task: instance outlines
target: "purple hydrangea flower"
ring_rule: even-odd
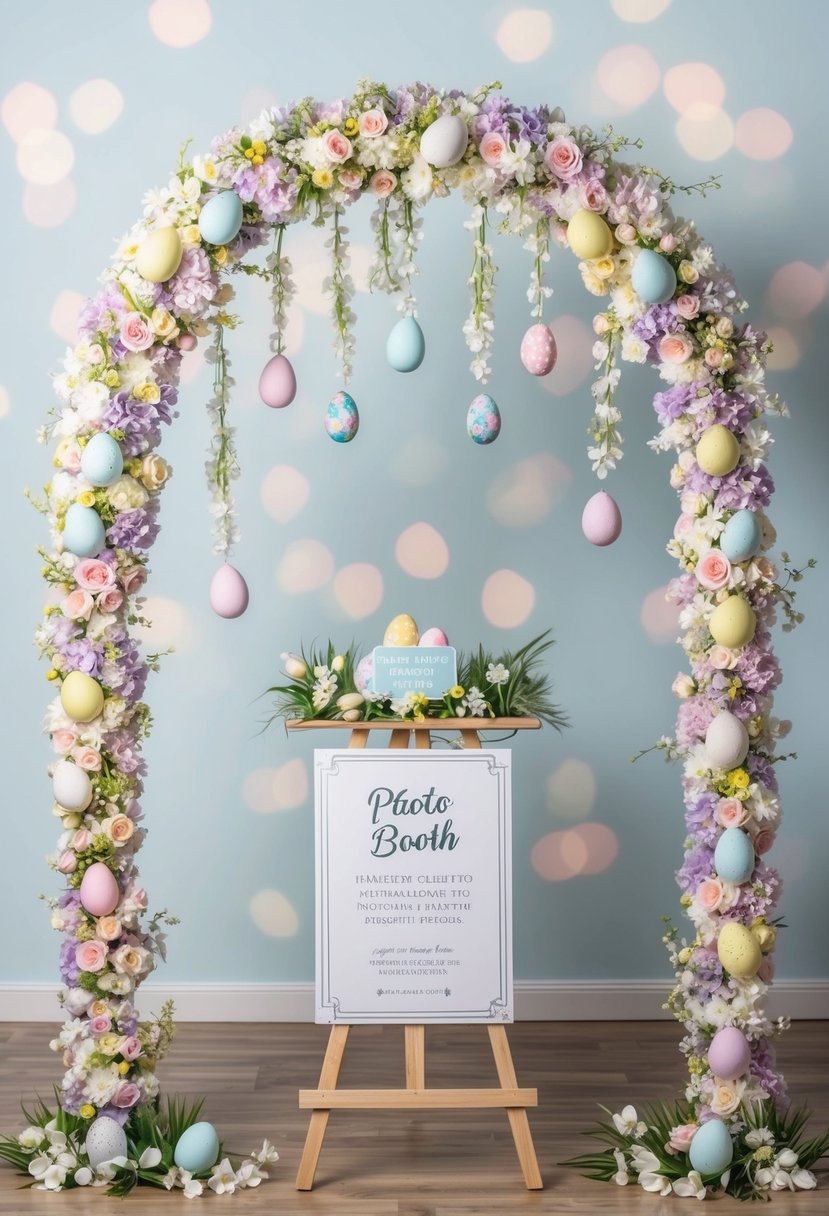
[[[157,538],[159,527],[154,511],[149,507],[143,507],[120,513],[111,527],[107,530],[107,538],[112,546],[126,550],[149,549]]]
[[[125,434],[121,444],[124,455],[137,456],[156,446],[160,439],[161,423],[170,424],[173,416],[173,407],[177,400],[177,391],[172,385],[165,385],[160,387],[160,401],[154,404],[137,400],[126,390],[116,393],[110,402],[101,424],[101,430],[120,430]]]

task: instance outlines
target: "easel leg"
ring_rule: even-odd
[[[295,1183],[297,1190],[311,1190],[330,1112],[326,1109],[312,1112],[303,1152]],[[350,1028],[349,1025],[338,1024],[332,1026],[327,1047],[322,1066],[319,1085],[320,1089],[335,1089]]]
[[[510,1107],[506,1110],[526,1187],[530,1189],[543,1189],[543,1184],[538,1165],[526,1109]],[[501,1088],[517,1088],[517,1079],[506,1033],[506,1028],[502,1025],[492,1025],[487,1028]]]
[[[425,1041],[423,1025],[406,1025],[404,1029],[405,1043],[405,1080],[407,1089],[425,1090]]]

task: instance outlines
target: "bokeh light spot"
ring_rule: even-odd
[[[67,342],[73,343],[77,341],[77,334],[78,318],[85,299],[80,293],[69,290],[64,290],[59,293],[52,307],[49,318],[49,322],[51,329]]]
[[[637,45],[626,45],[612,49],[602,56],[596,70],[597,81],[604,94],[614,103],[623,109],[632,109],[644,103],[660,85],[660,68],[648,48]]]
[[[578,876],[596,875],[605,871],[612,865],[618,855],[619,845],[615,832],[606,825],[597,823],[585,823],[575,827],[547,834],[536,842],[531,851],[530,858],[534,870],[544,879],[551,882],[565,881]]]
[[[593,807],[596,795],[596,781],[592,768],[584,761],[577,758],[569,758],[562,762],[546,782],[547,803],[551,814],[557,818],[579,820],[587,818]]]
[[[15,142],[19,142],[27,133],[38,130],[45,131],[53,128],[58,116],[58,106],[54,95],[44,87],[31,82],[21,82],[9,90],[4,97],[0,109],[3,123],[8,133]]]
[[[203,351],[201,347],[196,347],[195,349],[184,353],[180,365],[180,380],[182,384],[190,384],[197,378],[205,365],[205,359]]]
[[[5,418],[10,413],[11,407],[11,401],[9,393],[5,386],[0,385],[0,418]]]
[[[681,115],[675,126],[676,135],[683,149],[694,159],[706,162],[718,159],[730,149],[734,141],[734,125],[728,114],[722,109],[708,111],[704,116]]]
[[[418,522],[411,525],[400,534],[395,545],[395,554],[397,562],[406,573],[415,578],[434,579],[444,574],[449,564],[449,549],[442,535],[428,523]]]
[[[69,101],[69,109],[73,121],[78,128],[88,134],[99,134],[111,127],[121,115],[124,103],[121,91],[113,82],[104,78],[97,78],[88,81],[78,87],[71,95]]]
[[[531,583],[515,571],[508,569],[500,569],[489,576],[484,584],[481,601],[483,614],[488,622],[500,628],[509,629],[523,624],[532,613],[535,603],[535,589]]]
[[[656,644],[663,644],[676,641],[679,625],[679,609],[677,604],[666,599],[667,585],[656,589],[648,594],[643,601],[640,613],[640,620],[647,637]]]
[[[150,624],[135,627],[135,634],[150,650],[157,651],[173,647],[178,654],[190,652],[196,647],[197,634],[192,616],[185,604],[167,597],[153,596],[146,598],[143,603],[142,614]]]
[[[802,319],[815,310],[822,302],[826,293],[826,283],[820,270],[810,264],[797,260],[779,268],[772,277],[767,294],[768,304],[778,316],[788,319]]]
[[[526,63],[540,58],[549,47],[553,34],[553,25],[549,13],[539,9],[516,9],[506,15],[500,23],[495,36],[496,43],[506,58],[517,63]]]
[[[267,814],[296,809],[304,803],[308,796],[309,785],[307,769],[304,761],[300,758],[294,758],[280,767],[256,769],[247,776],[243,784],[243,799],[248,808],[259,814]]]
[[[290,937],[296,935],[299,925],[299,918],[293,906],[284,894],[274,889],[264,889],[253,896],[249,904],[249,912],[256,927],[265,935],[278,938]]]
[[[542,452],[517,462],[497,475],[487,493],[488,510],[498,522],[507,527],[528,527],[536,524],[547,516],[555,503],[562,499],[572,480],[571,472],[552,453]]]
[[[611,0],[611,6],[616,15],[622,20],[634,23],[642,23],[651,21],[660,16],[669,6],[672,0]]]
[[[768,368],[777,371],[786,371],[791,370],[798,364],[801,354],[800,345],[791,331],[784,327],[768,327],[767,333],[773,345],[773,349],[768,358]]]
[[[737,120],[735,138],[737,148],[747,157],[757,160],[769,160],[782,156],[789,148],[793,139],[793,132],[790,124],[780,113],[772,109],[762,107],[744,112]]]
[[[176,48],[189,47],[204,38],[210,31],[212,24],[212,15],[209,3],[205,0],[154,0],[148,11],[148,19],[153,33],[163,44]]]
[[[277,568],[277,582],[281,589],[290,594],[302,593],[317,589],[329,582],[334,573],[334,559],[329,549],[320,541],[313,539],[301,539],[289,543]]]
[[[268,514],[279,523],[285,523],[297,516],[307,504],[310,493],[310,485],[307,478],[297,469],[287,465],[279,465],[272,468],[266,473],[260,488],[260,497],[263,505]]]
[[[557,342],[558,356],[555,368],[549,375],[539,379],[541,385],[554,396],[565,397],[585,382],[592,372],[594,362],[592,353],[595,337],[591,330],[580,318],[570,315],[561,315],[551,325]]]
[[[23,194],[23,212],[25,219],[36,227],[49,228],[57,227],[66,221],[75,209],[77,198],[76,189],[70,178],[65,178],[53,185],[39,185],[27,182]]]
[[[74,149],[68,137],[58,130],[38,128],[25,133],[18,142],[16,159],[17,167],[24,180],[39,185],[54,185],[68,175],[74,163]]]
[[[384,588],[382,574],[377,567],[368,563],[354,563],[342,567],[335,576],[333,586],[335,599],[345,613],[352,619],[361,620],[373,614],[379,607],[382,601]]]
[[[675,65],[666,72],[663,81],[663,90],[666,98],[673,108],[681,114],[693,119],[704,119],[710,117],[720,109],[725,98],[725,85],[721,76],[711,65],[699,61]]]

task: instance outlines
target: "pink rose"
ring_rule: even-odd
[[[142,1049],[141,1044],[138,1038],[134,1036],[129,1036],[124,1038],[119,1049],[121,1054],[125,1060],[131,1062],[138,1058],[142,1053]]]
[[[674,539],[681,540],[689,535],[695,526],[696,520],[694,516],[687,514],[681,514],[674,527]]]
[[[723,359],[723,353],[719,348],[713,347],[706,350],[704,356],[705,365],[710,368],[715,369],[721,366]]]
[[[115,576],[111,567],[106,563],[96,558],[86,558],[77,563],[74,570],[74,577],[77,584],[81,589],[95,593],[105,588],[113,586],[115,582]]]
[[[130,892],[129,898],[136,909],[146,909],[148,904],[148,897],[144,888],[136,888]]]
[[[385,169],[381,169],[374,173],[369,182],[369,188],[378,198],[385,198],[393,191],[397,183],[395,174]]]
[[[693,1122],[676,1126],[671,1129],[668,1145],[674,1152],[688,1152],[691,1141],[699,1126],[696,1122]]]
[[[691,356],[693,349],[692,341],[684,335],[679,333],[663,336],[658,345],[658,353],[662,362],[677,365],[685,363]]]
[[[485,163],[494,168],[498,168],[506,148],[506,144],[502,136],[496,132],[488,132],[481,140],[479,146],[479,152]]]
[[[674,301],[679,316],[686,320],[690,320],[696,317],[699,312],[700,303],[698,297],[690,294],[683,294]]]
[[[556,176],[564,180],[569,180],[578,174],[581,170],[583,162],[582,152],[576,143],[572,139],[565,137],[558,137],[545,149],[544,160],[549,170]]]
[[[113,1105],[121,1109],[128,1109],[134,1106],[138,1101],[141,1095],[141,1091],[137,1085],[131,1082],[123,1081],[117,1088],[111,1100]]]
[[[717,549],[712,549],[698,562],[695,572],[698,582],[705,588],[713,591],[718,590],[727,585],[731,574],[731,565],[727,557]]]
[[[608,200],[606,190],[601,182],[594,178],[581,185],[580,198],[585,208],[599,213],[607,210]]]
[[[59,728],[52,733],[52,744],[55,751],[60,754],[66,754],[70,752],[77,740],[77,736],[74,731],[66,728]]]
[[[386,131],[388,124],[388,119],[384,112],[379,108],[375,108],[364,112],[359,116],[358,123],[360,134],[365,137],[376,137],[381,135]]]
[[[102,942],[94,939],[77,944],[75,952],[75,958],[77,965],[81,971],[94,972],[100,971],[106,964],[108,951],[106,945]]]
[[[78,766],[90,772],[95,772],[100,771],[102,764],[101,756],[98,750],[91,746],[85,745],[77,745],[72,750],[72,757]]]
[[[636,242],[637,236],[637,232],[635,227],[628,223],[620,223],[615,230],[615,235],[620,244],[632,244]]]
[[[106,942],[113,941],[121,936],[122,928],[120,918],[111,915],[99,917],[96,924],[96,937],[101,940]]]
[[[134,311],[126,314],[121,321],[119,336],[122,344],[128,351],[139,352],[147,349],[155,343],[155,336],[146,318],[140,312]]]
[[[709,661],[712,667],[718,670],[726,670],[732,668],[735,664],[736,658],[732,650],[723,646],[715,645],[708,654]]]
[[[661,238],[659,244],[660,250],[665,253],[671,253],[675,251],[678,246],[678,239],[671,233],[665,233]]]
[[[93,598],[89,592],[78,587],[62,600],[60,607],[64,617],[75,620],[89,620],[94,604]]]
[[[358,169],[351,169],[339,170],[338,177],[339,184],[345,189],[351,191],[358,190],[362,184],[363,178],[362,172]]]
[[[70,849],[62,853],[57,864],[57,868],[60,873],[66,874],[70,874],[74,872],[77,866],[77,857],[73,851]]]
[[[89,1025],[90,1029],[93,1034],[101,1034],[108,1033],[112,1028],[111,1017],[102,1015],[91,1019]]]
[[[771,827],[761,827],[754,836],[753,841],[755,852],[762,855],[769,851],[774,845],[776,833]]]
[[[748,818],[748,813],[743,803],[735,798],[726,798],[720,800],[715,812],[715,820],[724,828],[735,828],[743,826]]]
[[[76,852],[81,852],[88,848],[92,841],[92,834],[88,829],[82,828],[75,831],[71,842],[71,846]]]
[[[676,677],[672,685],[672,690],[676,696],[681,699],[685,699],[693,695],[696,690],[696,684],[692,677],[685,673],[679,673]]]
[[[100,611],[108,613],[112,613],[116,612],[123,602],[123,594],[121,590],[116,587],[106,589],[100,593],[97,598],[97,605]]]
[[[695,898],[700,907],[707,911],[716,911],[722,901],[724,890],[722,882],[716,878],[709,878],[700,883],[695,892]]]
[[[135,594],[144,585],[147,576],[145,567],[140,565],[136,565],[120,572],[119,578],[125,594],[130,595]]]
[[[352,155],[352,145],[350,141],[340,130],[335,128],[327,132],[323,139],[328,157],[336,163],[343,163]]]

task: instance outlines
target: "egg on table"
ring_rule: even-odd
[[[728,520],[720,537],[720,551],[732,562],[742,562],[754,556],[760,547],[761,541],[761,531],[759,522],[755,512],[747,508],[736,511]]]
[[[386,355],[389,363],[397,372],[406,373],[416,370],[422,364],[425,354],[425,340],[423,332],[417,320],[411,316],[405,316],[400,319],[391,330],[386,343]]]
[[[762,961],[762,954],[756,938],[746,926],[736,921],[726,921],[721,927],[717,940],[717,952],[722,966],[732,975],[740,979],[750,979],[755,975]]]
[[[211,581],[209,591],[209,600],[214,613],[226,619],[239,618],[245,611],[249,602],[249,591],[245,580],[238,570],[226,563],[216,571]]]
[[[91,1168],[95,1170],[105,1162],[110,1161],[117,1157],[127,1157],[127,1137],[121,1125],[115,1120],[107,1116],[97,1116],[89,1126],[84,1144],[85,1151]]]
[[[110,915],[119,904],[120,892],[116,878],[108,866],[102,862],[94,862],[85,872],[79,890],[81,905],[92,915],[98,917]]]
[[[420,139],[420,153],[429,164],[437,168],[444,168],[454,165],[463,157],[469,143],[469,131],[465,119],[459,115],[443,114],[426,128]]]
[[[340,443],[346,443],[351,441],[356,435],[359,428],[359,415],[355,401],[348,392],[341,390],[334,395],[328,404],[324,420],[324,425],[326,432],[333,441]]]
[[[123,456],[120,446],[112,436],[106,432],[99,432],[91,437],[83,450],[81,457],[81,472],[90,484],[97,487],[107,487],[113,484],[123,473]]]
[[[520,359],[523,366],[530,374],[541,377],[550,373],[555,366],[557,359],[557,345],[552,331],[548,325],[540,322],[529,327],[522,338],[520,349]]]
[[[165,226],[152,231],[142,241],[137,252],[135,266],[140,276],[152,283],[165,282],[175,274],[179,267],[184,252],[178,229],[173,226]]]
[[[735,434],[722,424],[715,424],[705,430],[697,443],[695,451],[696,461],[702,471],[711,476],[724,477],[738,465],[740,453],[740,446]]]
[[[599,547],[604,547],[613,543],[622,532],[622,519],[620,511],[614,499],[604,491],[599,491],[589,499],[584,508],[581,521],[583,534],[590,543]]]
[[[201,209],[198,221],[198,228],[203,241],[216,246],[226,245],[233,241],[238,234],[242,225],[243,213],[242,201],[234,190],[223,190],[208,200]]]
[[[61,704],[67,715],[76,722],[87,723],[98,717],[104,707],[104,695],[100,684],[92,677],[80,671],[73,671],[66,674],[61,684],[60,695]]]
[[[691,1167],[704,1177],[721,1174],[728,1168],[733,1158],[733,1142],[727,1126],[721,1119],[713,1118],[700,1125],[692,1138],[688,1154]]]
[[[422,633],[419,638],[418,645],[429,647],[445,647],[449,645],[447,637],[442,629],[435,627],[431,627]]]
[[[501,429],[501,415],[497,404],[489,394],[479,394],[472,401],[467,412],[467,433],[474,442],[480,445],[489,445],[497,439]]]
[[[296,376],[291,363],[284,354],[276,354],[267,362],[260,375],[258,387],[261,400],[269,407],[280,409],[290,405],[296,396],[297,386]]]
[[[707,760],[712,769],[732,769],[741,764],[748,754],[749,744],[749,736],[745,724],[733,714],[726,710],[721,710],[713,718],[706,731],[705,742]]]
[[[212,1168],[218,1159],[220,1148],[219,1138],[214,1127],[206,1121],[194,1123],[182,1133],[174,1148],[174,1161],[178,1167],[194,1173]]]
[[[604,219],[593,211],[582,209],[576,211],[567,225],[567,241],[573,253],[581,259],[591,260],[603,257],[610,253],[613,247],[613,234]]]
[[[755,867],[755,852],[753,844],[749,836],[739,828],[733,827],[725,829],[716,844],[714,855],[714,867],[717,874],[721,879],[738,885],[748,882]]]
[[[751,1058],[750,1046],[743,1032],[734,1026],[727,1026],[719,1030],[713,1037],[710,1044],[707,1057],[709,1066],[714,1075],[724,1080],[734,1080],[748,1072]]]
[[[756,617],[754,611],[742,595],[736,594],[729,596],[717,606],[709,621],[709,630],[715,642],[719,645],[729,648],[739,648],[747,644],[753,639],[756,627]]]
[[[631,278],[632,286],[641,299],[648,304],[657,304],[666,302],[673,296],[677,283],[676,274],[671,264],[664,256],[650,249],[642,249],[635,261]]]
[[[417,625],[411,616],[407,614],[399,614],[392,619],[385,631],[383,641],[383,646],[394,647],[400,647],[417,646],[419,638],[419,633]]]
[[[62,537],[63,549],[81,558],[96,556],[105,547],[105,528],[100,516],[94,508],[74,503],[67,509]]]
[[[52,785],[54,799],[62,807],[71,812],[83,812],[92,801],[93,791],[91,780],[87,771],[69,760],[63,759],[57,762],[53,770]]]

